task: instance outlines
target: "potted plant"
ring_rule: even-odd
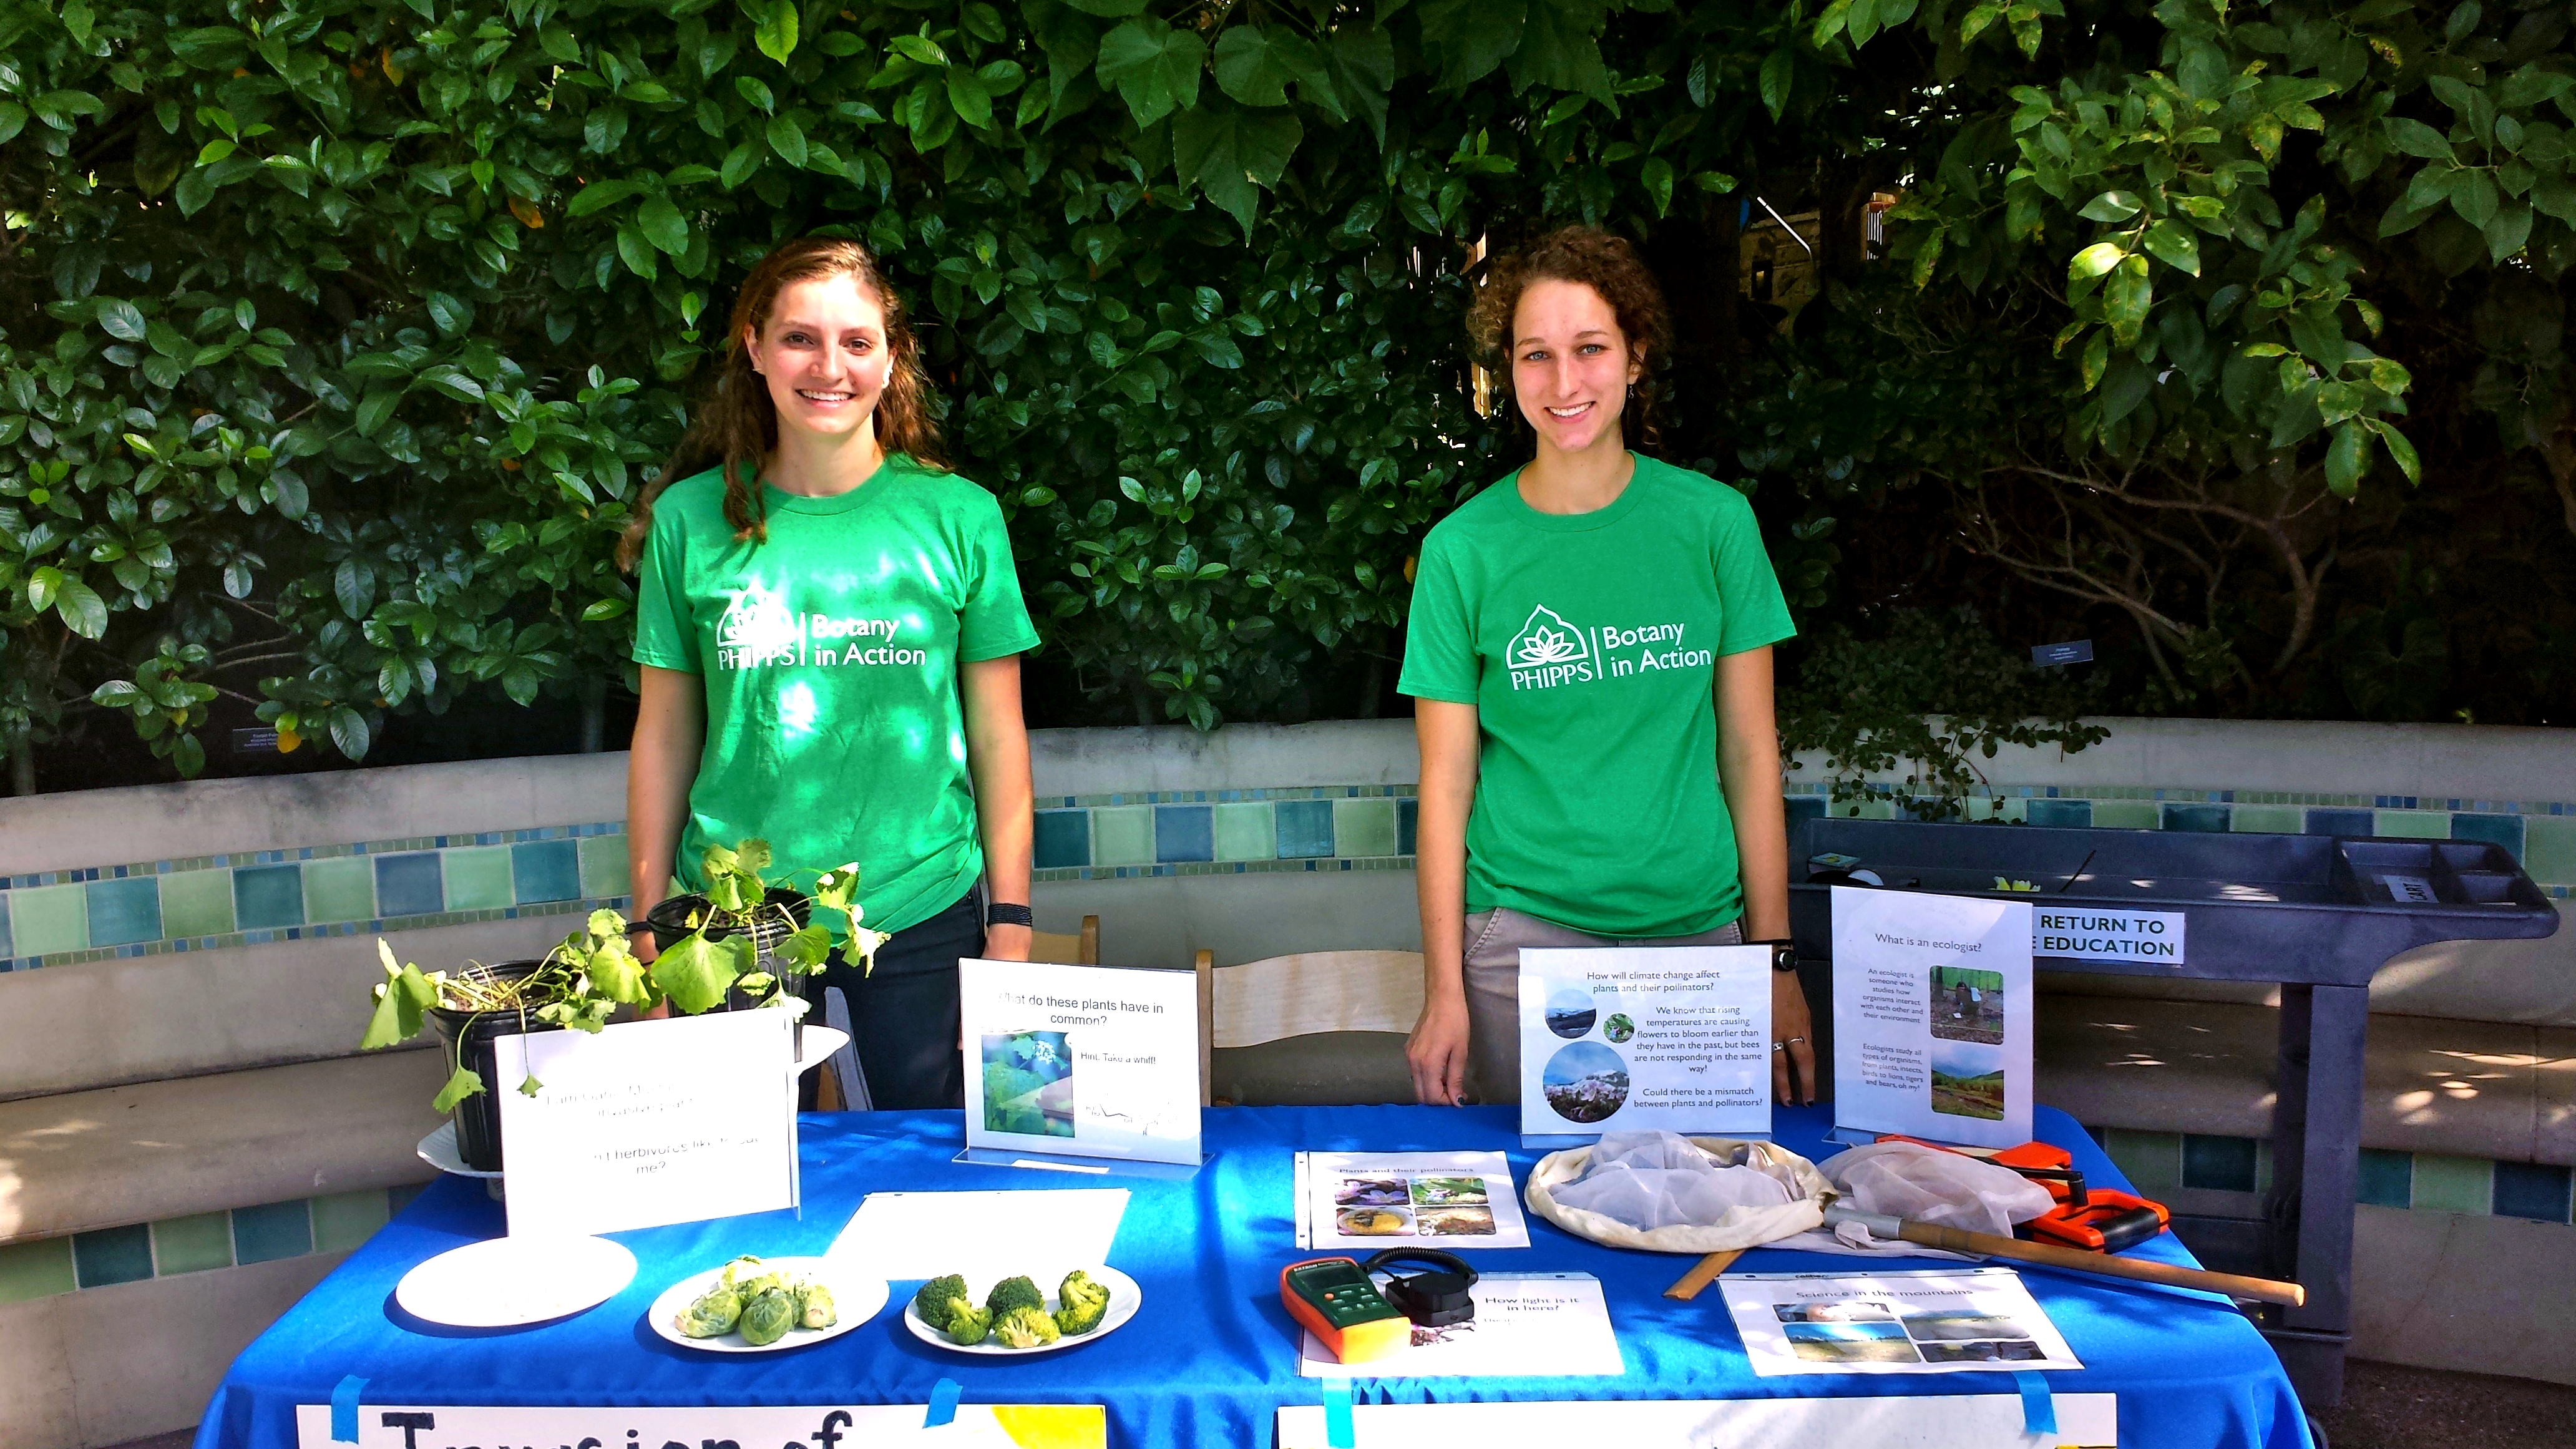
[[[398,964],[387,942],[377,941],[385,979],[372,988],[375,1008],[360,1045],[365,1051],[396,1046],[434,1027],[445,1044],[452,1072],[431,1105],[455,1116],[460,1157],[479,1171],[501,1167],[499,1111],[490,1087],[497,1068],[494,1037],[560,1029],[602,1031],[620,1009],[694,1015],[727,1006],[773,1006],[802,1014],[807,1002],[783,982],[822,970],[832,947],[829,928],[809,920],[815,905],[848,912],[852,921],[845,959],[868,970],[885,935],[860,926],[855,864],[822,873],[812,897],[767,887],[758,872],[770,862],[766,842],[748,838],[731,850],[712,848],[705,859],[710,888],[675,938],[662,938],[657,958],[648,966],[632,952],[627,919],[614,910],[597,910],[542,958],[424,973],[414,964]],[[532,1073],[516,1086],[533,1097],[543,1085]]]

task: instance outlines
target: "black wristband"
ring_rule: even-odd
[[[1785,973],[1794,972],[1797,968],[1797,960],[1794,942],[1787,940],[1746,941],[1747,945],[1767,947],[1772,951],[1772,967],[1775,971]]]
[[[1034,914],[1032,908],[1025,904],[995,902],[988,904],[985,923],[987,927],[1009,925],[1034,929]]]

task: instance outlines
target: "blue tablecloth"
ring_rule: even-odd
[[[963,1129],[957,1112],[810,1115],[802,1121],[805,1209],[616,1234],[641,1265],[631,1286],[594,1310],[540,1327],[496,1334],[459,1333],[410,1321],[390,1301],[399,1277],[432,1254],[504,1231],[503,1212],[476,1181],[448,1178],[432,1186],[240,1355],[205,1411],[195,1449],[294,1449],[296,1404],[325,1404],[344,1375],[364,1377],[366,1402],[549,1405],[925,1403],[942,1377],[961,1382],[967,1402],[1105,1403],[1114,1445],[1267,1445],[1277,1406],[1320,1403],[1320,1383],[1296,1376],[1296,1340],[1276,1288],[1278,1268],[1294,1258],[1293,1152],[1300,1149],[1354,1151],[1505,1149],[1520,1180],[1534,1161],[1503,1108],[1219,1108],[1204,1115],[1209,1164],[1190,1180],[1077,1178],[1053,1172],[954,1164]],[[1001,1361],[944,1353],[914,1341],[898,1321],[908,1284],[872,1323],[813,1348],[775,1356],[718,1358],[669,1346],[641,1324],[645,1307],[669,1282],[743,1251],[779,1257],[822,1252],[870,1190],[1051,1188],[1122,1185],[1134,1193],[1110,1258],[1140,1283],[1145,1302],[1133,1322],[1098,1343],[1037,1358]],[[2056,1391],[2117,1393],[2121,1445],[2308,1449],[2304,1418],[2275,1355],[2242,1315],[2203,1296],[2035,1270],[2026,1282],[2087,1368],[2045,1376]],[[1585,1271],[1600,1278],[1629,1371],[1621,1377],[1399,1380],[1362,1388],[1378,1402],[1590,1398],[1676,1398],[2013,1392],[2007,1374],[1755,1378],[1715,1291],[1683,1304],[1660,1296],[1690,1260],[1604,1248],[1532,1219],[1532,1248],[1474,1255],[1487,1271]],[[2042,1108],[2036,1132],[2068,1149],[2092,1182],[2126,1183],[2071,1117]],[[1775,1123],[1782,1145],[1821,1159],[1828,1112],[1783,1108]],[[1760,1249],[1738,1260],[1739,1271],[1856,1270],[1855,1259]],[[2136,1252],[2188,1264],[2169,1234]]]

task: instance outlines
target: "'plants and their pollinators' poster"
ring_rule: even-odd
[[[1835,1123],[1845,1132],[1894,1133],[1971,1146],[2012,1147],[2032,1139],[2032,907],[2026,903],[1836,886],[1832,888]]]
[[[1521,1131],[1530,1137],[1595,1136],[1614,1131],[1651,1129],[1762,1138],[1770,1133],[1770,951],[1766,946],[1524,949],[1519,984]]]
[[[1196,980],[1190,971],[971,960],[959,963],[964,1032],[968,1148],[1190,1164],[1200,1163],[1200,1102]]]

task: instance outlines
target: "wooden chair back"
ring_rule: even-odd
[[[1078,933],[1033,932],[1031,959],[1056,964],[1099,965],[1100,918],[1096,915],[1085,915]]]
[[[1222,968],[1214,967],[1212,951],[1200,950],[1195,957],[1200,1013],[1200,1060],[1203,1106],[1213,1103],[1213,1051],[1326,1032],[1410,1033],[1424,1003],[1423,958],[1420,952],[1373,950],[1298,953]]]

